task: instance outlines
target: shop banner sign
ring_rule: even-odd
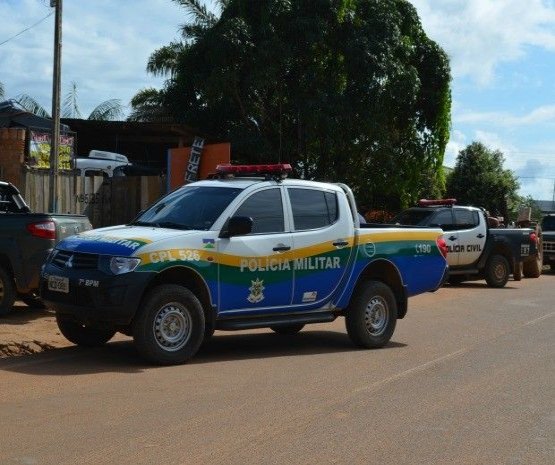
[[[29,154],[27,164],[32,167],[39,168],[50,168],[51,132],[30,131],[30,135]],[[74,156],[74,145],[75,139],[74,135],[61,134],[59,139],[58,166],[58,170],[71,170],[71,161]]]

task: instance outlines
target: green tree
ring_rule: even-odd
[[[504,158],[502,152],[490,149],[480,142],[474,142],[459,153],[454,170],[450,175],[447,181],[447,196],[456,198],[458,204],[479,206],[484,208],[493,215],[505,217],[506,221],[513,220],[521,200],[517,193],[519,184],[513,171],[503,168]]]
[[[441,166],[449,132],[450,104],[450,74],[448,60],[443,50],[424,33],[415,9],[406,0],[236,0],[220,1],[221,16],[216,16],[198,1],[180,0],[191,20],[181,29],[183,40],[154,51],[148,63],[148,71],[168,77],[160,94],[162,104],[173,118],[231,141],[235,158],[249,162],[290,161],[302,177],[347,182],[353,187],[361,203],[370,204],[380,199],[397,199],[403,206],[420,196],[439,194],[444,187]]]

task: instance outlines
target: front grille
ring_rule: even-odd
[[[555,242],[551,242],[545,241],[543,243],[543,251],[546,252],[555,252]]]
[[[60,268],[87,269],[98,269],[99,254],[95,254],[72,252],[59,250],[54,257],[52,264]]]

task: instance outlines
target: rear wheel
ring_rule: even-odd
[[[12,310],[16,295],[14,283],[11,274],[6,271],[3,267],[0,267],[0,315],[6,315]]]
[[[346,314],[346,328],[349,336],[355,345],[366,348],[377,348],[385,346],[392,336],[396,325],[397,315],[397,307],[395,297],[390,287],[380,281],[366,280],[358,285]]]
[[[194,356],[198,350],[205,336],[205,318],[201,304],[197,298],[190,290],[178,285],[161,285],[152,289],[145,297],[133,324],[133,335],[135,344],[138,350],[146,359],[159,364],[166,365],[184,363]]]
[[[291,335],[296,334],[302,330],[304,326],[304,324],[300,323],[298,324],[281,325],[277,326],[271,326],[270,329],[276,333],[282,335]]]
[[[106,343],[115,335],[116,331],[111,328],[96,327],[82,324],[65,315],[57,313],[56,318],[57,324],[62,334],[71,342],[79,346],[92,347],[100,346]]]
[[[543,261],[540,253],[535,258],[535,259],[524,263],[523,268],[523,273],[524,277],[529,278],[536,278],[540,277],[542,271],[543,265]]]
[[[486,265],[485,273],[485,277],[487,284],[491,287],[497,288],[501,288],[505,286],[509,278],[510,268],[508,260],[502,255],[498,254],[493,254],[489,259]]]

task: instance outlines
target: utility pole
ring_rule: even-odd
[[[50,212],[57,213],[58,207],[58,164],[60,131],[60,101],[61,79],[62,19],[62,0],[50,0],[50,6],[55,8],[55,24],[54,47],[53,83],[52,102],[52,115],[53,125],[51,139],[50,164],[49,208]]]

